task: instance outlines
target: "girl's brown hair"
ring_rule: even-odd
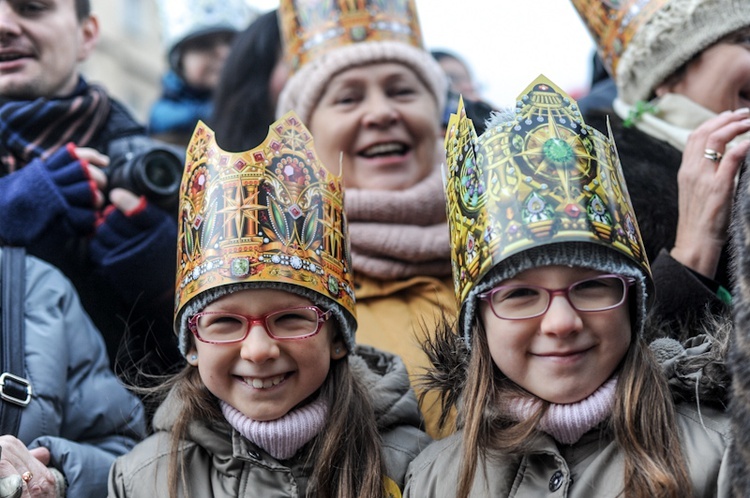
[[[373,409],[368,392],[351,370],[348,359],[333,360],[329,373],[318,395],[328,402],[328,419],[323,430],[311,443],[306,463],[313,469],[308,482],[307,497],[334,498],[384,497],[384,466],[380,452],[381,444]],[[188,497],[187,464],[180,447],[187,437],[190,424],[198,420],[213,424],[224,420],[217,398],[207,389],[201,379],[197,368],[189,365],[162,386],[163,393],[174,389],[174,395],[181,400],[182,409],[171,431],[171,454],[168,473],[169,498],[178,498],[180,487]]]
[[[480,456],[485,460],[490,449],[513,455],[524,454],[536,433],[536,428],[549,406],[547,402],[540,403],[537,411],[526,420],[517,423],[499,408],[505,405],[513,398],[528,397],[529,393],[508,379],[493,363],[482,322],[478,320],[474,327],[470,354],[452,325],[445,320],[436,337],[426,344],[425,350],[433,363],[437,361],[445,362],[448,354],[463,356],[463,361],[448,361],[449,367],[438,374],[432,373],[425,379],[428,387],[452,385],[452,389],[443,389],[444,413],[454,402],[459,404],[458,424],[463,430],[463,451],[456,497],[465,498],[470,495]],[[620,366],[613,410],[609,422],[617,442],[624,454],[624,488],[621,494],[637,498],[676,498],[691,494],[689,476],[677,426],[675,407],[665,378],[642,338],[635,337]],[[463,363],[463,369],[456,368],[459,363]]]

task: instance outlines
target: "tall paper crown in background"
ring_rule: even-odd
[[[163,43],[168,54],[178,45],[189,38],[215,32],[235,32],[245,29],[258,14],[258,10],[249,6],[246,0],[157,0],[157,4],[161,22]]]
[[[508,120],[487,129],[480,137],[476,136],[472,121],[465,116],[462,101],[449,122],[445,142],[447,157],[446,187],[448,218],[451,237],[453,272],[457,300],[460,308],[472,290],[494,266],[514,255],[533,248],[560,242],[592,242],[611,249],[625,256],[650,276],[650,269],[613,140],[584,123],[575,101],[541,75],[519,96],[514,115]]]
[[[652,16],[671,0],[571,0],[594,40],[603,63],[610,74],[614,77],[621,57],[634,35],[640,27],[650,20]]]
[[[639,101],[653,98],[656,88],[668,78],[697,55],[724,37],[750,26],[750,2],[746,0],[571,0],[594,38],[601,57],[617,84],[618,98],[627,104],[634,105]]]
[[[213,131],[199,121],[187,150],[186,167],[180,191],[180,213],[178,235],[175,319],[180,320],[180,312],[191,299],[208,290],[237,283],[286,284],[306,289],[342,308],[345,322],[355,324],[355,303],[341,178],[330,173],[318,159],[311,135],[294,113],[290,112],[272,125],[265,141],[255,149],[238,153],[225,152],[217,145]],[[344,327],[347,343],[352,345],[354,330]]]
[[[291,69],[295,71],[308,62],[335,48],[361,42],[374,41],[399,41],[418,48],[423,48],[421,32],[414,0],[281,0],[279,14],[287,61]]]

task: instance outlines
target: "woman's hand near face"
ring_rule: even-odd
[[[19,440],[12,436],[0,436],[0,446],[2,450],[0,461],[0,478],[15,475],[22,475],[26,472],[30,472],[31,478],[23,485],[22,498],[56,498],[56,486],[55,477],[46,465],[49,461],[49,452],[44,448],[37,448],[30,450]]]
[[[727,232],[735,188],[737,172],[750,146],[750,141],[742,142],[728,149],[727,144],[739,135],[750,130],[750,113],[747,108],[731,112],[726,112],[709,120],[693,131],[686,145],[678,175],[678,224],[675,243],[670,255],[682,264],[709,278],[714,278],[722,248],[728,237]],[[718,161],[707,158],[711,151],[719,152]]]

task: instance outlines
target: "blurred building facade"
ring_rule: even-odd
[[[100,25],[100,39],[97,49],[82,67],[82,71],[89,82],[101,84],[116,98],[126,105],[141,122],[145,122],[152,103],[158,98],[160,90],[160,79],[166,68],[166,61],[161,39],[159,20],[154,0],[92,0],[92,11],[98,17]]]

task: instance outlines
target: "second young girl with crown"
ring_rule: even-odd
[[[647,293],[652,287],[650,271],[613,142],[584,123],[574,101],[542,76],[520,96],[514,114],[499,116],[478,139],[466,117],[453,116],[447,137],[448,165],[447,194],[457,298],[462,305],[458,331],[448,324],[429,349],[435,364],[431,382],[458,406],[459,433],[433,444],[412,463],[405,497],[523,496],[675,498],[729,496],[726,453],[731,439],[728,419],[721,405],[728,383],[722,368],[723,345],[710,340],[684,349],[676,340],[660,340],[661,368],[644,341]]]

